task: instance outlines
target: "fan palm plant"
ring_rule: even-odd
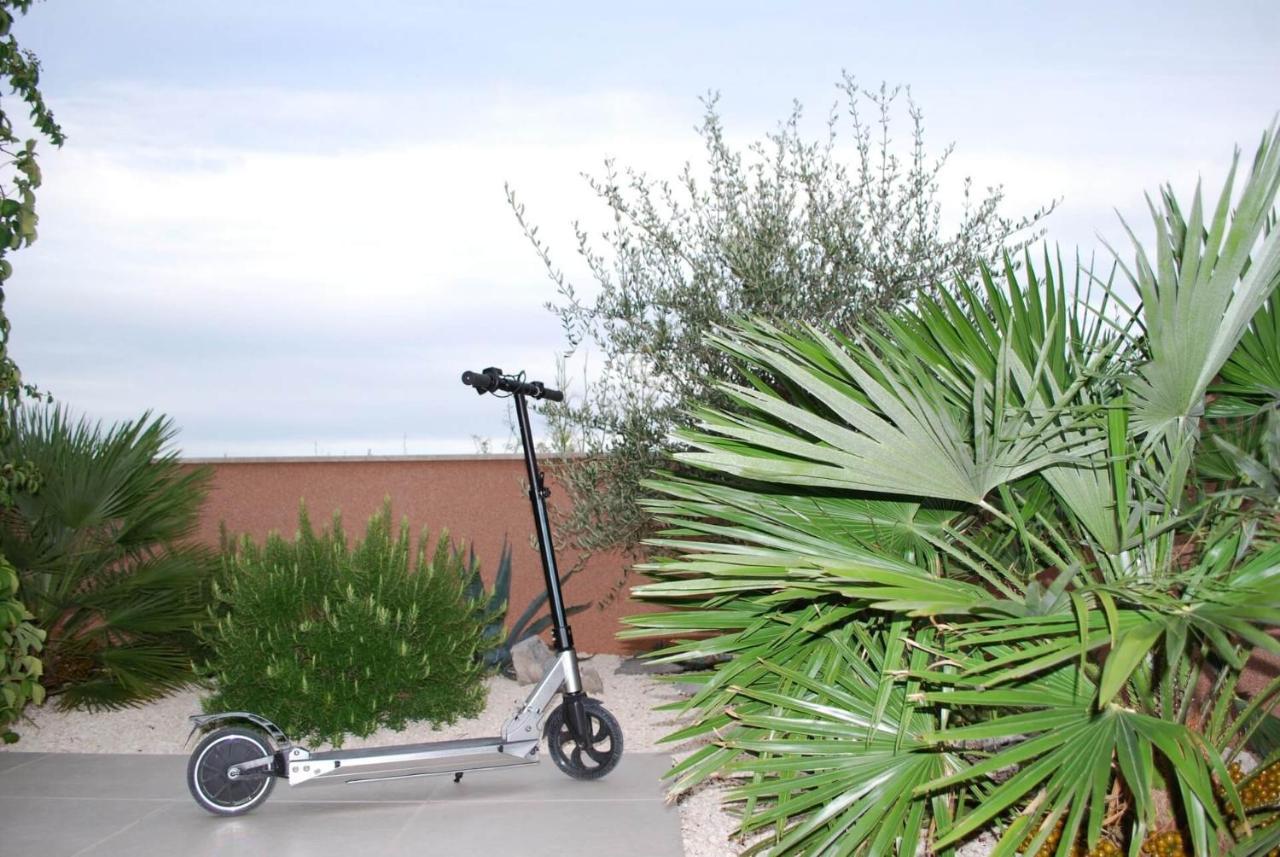
[[[208,586],[217,563],[211,551],[182,542],[194,530],[209,472],[183,469],[170,445],[176,431],[169,419],[147,416],[107,428],[70,415],[60,407],[31,407],[17,413],[10,442],[13,460],[33,460],[44,477],[40,492],[19,496],[0,521],[0,549],[17,566],[23,582],[19,593],[46,634],[43,683],[64,707],[113,708],[150,700],[190,682],[195,624],[205,617]]]
[[[1253,507],[1191,485],[1209,386],[1228,364],[1275,358],[1267,347],[1250,357],[1260,311],[1280,283],[1280,233],[1266,230],[1280,181],[1280,147],[1271,128],[1238,195],[1232,175],[1209,211],[1198,188],[1186,213],[1169,190],[1153,205],[1154,253],[1134,238],[1135,259],[1103,279],[1080,267],[1069,277],[1060,259],[1024,262],[847,334],[751,321],[716,334],[715,343],[736,361],[742,378],[719,385],[735,409],[701,411],[678,459],[708,472],[706,479],[666,477],[651,482],[650,510],[669,527],[654,543],[669,555],[645,568],[656,579],[634,593],[675,609],[630,618],[630,636],[682,637],[660,655],[673,660],[715,653],[731,655],[681,707],[693,718],[673,739],[711,738],[671,772],[677,792],[715,775],[737,779],[735,800],[753,852],[821,854],[948,854],[984,829],[999,833],[996,855],[1141,852],[1159,832],[1198,855],[1263,853],[1280,844],[1275,805],[1259,805],[1258,776],[1234,784],[1230,763],[1269,723],[1280,681],[1247,700],[1236,686],[1250,651],[1280,652],[1268,630],[1280,623],[1280,547]],[[1114,277],[1122,277],[1141,300],[1133,311],[1118,300]]]

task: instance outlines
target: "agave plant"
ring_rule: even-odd
[[[483,604],[486,612],[491,618],[484,630],[482,663],[487,668],[496,670],[509,678],[515,678],[515,669],[512,658],[512,648],[524,640],[542,633],[551,625],[552,620],[549,611],[539,617],[539,613],[545,611],[548,597],[544,590],[536,594],[522,612],[511,621],[510,627],[505,627],[509,606],[512,566],[512,555],[510,545],[504,541],[493,591],[486,593],[478,574],[473,579],[467,594],[473,603]],[[566,615],[571,616],[586,609],[589,605],[579,604],[566,607]],[[561,576],[562,584],[572,577],[582,566],[577,566]],[[475,566],[474,553],[469,561]]]
[[[488,669],[495,669],[503,662],[504,652],[509,659],[508,635],[504,627],[504,620],[508,609],[511,569],[511,554],[509,545],[504,541],[497,570],[493,589],[487,592],[478,571],[479,566],[472,546],[468,554],[467,567],[473,571],[468,580],[466,595],[470,602],[483,610],[490,619],[483,627],[479,651],[482,664]]]
[[[1187,210],[1166,190],[1153,206],[1154,253],[1133,236],[1136,257],[1114,271],[1141,299],[1135,310],[1118,300],[1115,280],[1048,256],[969,283],[849,333],[747,321],[714,337],[741,372],[719,386],[735,408],[701,411],[677,458],[708,476],[656,479],[649,508],[669,529],[653,542],[666,553],[634,594],[674,608],[631,618],[629,635],[678,638],[658,655],[670,660],[729,654],[681,707],[693,722],[670,738],[709,740],[672,770],[676,792],[714,776],[731,778],[749,851],[782,854],[950,854],[983,830],[998,833],[997,855],[1140,852],[1177,841],[1195,855],[1261,854],[1280,844],[1277,808],[1254,782],[1278,760],[1268,713],[1280,695],[1280,679],[1249,699],[1236,688],[1251,651],[1280,652],[1268,630],[1280,624],[1280,547],[1261,507],[1198,488],[1194,476],[1211,382],[1253,359],[1274,360],[1273,343],[1250,357],[1260,311],[1280,283],[1280,234],[1266,229],[1280,182],[1280,145],[1272,127],[1237,195],[1234,169],[1210,211],[1198,188]],[[1231,765],[1250,742],[1264,755],[1258,772],[1235,784]]]
[[[35,462],[44,479],[38,493],[20,495],[0,520],[0,549],[18,569],[22,583],[19,593],[46,635],[43,683],[64,707],[112,708],[145,702],[190,682],[195,624],[203,619],[207,603],[207,587],[217,563],[212,552],[182,541],[193,532],[209,475],[207,471],[182,469],[170,444],[176,432],[168,419],[147,416],[107,428],[70,415],[60,407],[22,409],[15,417],[8,458]]]

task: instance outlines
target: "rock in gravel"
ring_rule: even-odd
[[[534,684],[540,681],[555,660],[555,656],[541,638],[533,636],[521,641],[512,647],[511,652],[513,665],[518,683],[522,685]]]
[[[542,640],[536,636],[524,639],[511,648],[512,660],[518,684],[527,685],[539,683],[556,661],[556,656]],[[601,675],[594,667],[580,662],[579,669],[583,690],[588,693],[603,693],[604,685]]]
[[[678,664],[657,662],[637,657],[630,657],[621,661],[614,673],[620,675],[643,675],[672,674],[683,672],[686,668]]]
[[[580,664],[579,671],[583,691],[589,694],[596,693],[603,693],[604,689],[603,681],[599,673],[593,666]]]

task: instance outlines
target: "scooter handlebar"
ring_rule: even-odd
[[[486,372],[479,373],[468,371],[464,371],[461,378],[463,384],[474,387],[479,395],[490,391],[497,388],[496,382],[500,376]]]
[[[527,382],[503,375],[500,369],[491,367],[479,373],[466,371],[462,374],[462,382],[474,388],[478,394],[500,391],[516,394],[521,394],[533,399],[544,399],[555,402],[563,401],[564,396],[562,391],[548,388],[540,382]]]
[[[539,382],[534,382],[539,389],[539,394],[535,397],[555,402],[562,402],[564,398],[563,392],[555,389],[547,388]]]

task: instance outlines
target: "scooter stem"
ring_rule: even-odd
[[[553,641],[557,652],[573,649],[573,639],[565,610],[545,499],[551,494],[545,486],[543,475],[538,465],[529,417],[526,396],[522,393],[514,393],[515,407],[530,488],[529,492],[538,539],[552,622]]]

